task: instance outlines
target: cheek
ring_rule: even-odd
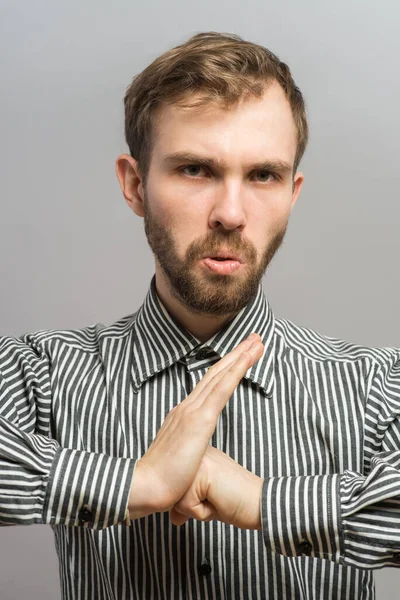
[[[285,226],[290,216],[291,210],[292,197],[285,194],[284,196],[283,194],[278,198],[277,198],[269,205],[265,215],[265,226],[270,230],[278,230]]]
[[[154,213],[163,224],[176,230],[192,225],[198,216],[198,212],[196,212],[195,207],[190,210],[190,206],[187,196],[170,184],[167,179],[161,177],[157,184],[149,185],[149,196],[152,209]]]
[[[203,220],[200,214],[179,210],[176,206],[166,205],[164,204],[161,221],[164,228],[174,240],[174,243],[179,256],[183,257],[190,245],[194,242],[198,243],[207,234],[207,227],[202,226]],[[162,210],[160,205],[159,210]]]
[[[262,214],[258,213],[257,218],[252,219],[252,221],[248,223],[247,233],[246,234],[248,238],[257,250],[261,253],[270,244],[272,239],[276,234],[284,229],[287,223],[289,215],[289,211],[285,208],[283,211],[281,206],[278,211],[276,207],[273,211],[271,206],[270,209],[263,212]]]
[[[157,209],[162,220],[164,227],[168,229],[173,236],[177,244],[180,249],[186,248],[193,241],[205,235],[207,231],[207,218],[196,208],[189,210],[189,207],[180,202],[175,198],[169,202],[165,197],[163,201],[158,204]]]
[[[206,231],[199,225],[197,217],[186,218],[183,216],[175,221],[175,225],[173,225],[173,235],[180,253],[184,253],[193,242],[198,243],[199,239],[205,236]]]

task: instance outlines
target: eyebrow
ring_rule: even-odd
[[[182,162],[185,163],[195,163],[202,166],[219,170],[223,170],[225,166],[223,162],[217,159],[199,156],[194,153],[193,152],[182,152],[178,152],[166,155],[163,156],[163,161],[169,164],[174,164]],[[290,173],[292,170],[292,165],[284,160],[278,159],[269,159],[247,165],[250,170],[265,170],[273,172]]]

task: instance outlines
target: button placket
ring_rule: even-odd
[[[86,505],[80,511],[78,517],[81,524],[88,522],[90,522],[93,518],[93,514]]]
[[[304,554],[308,556],[310,556],[312,551],[312,545],[309,541],[305,540],[301,541],[298,548],[299,549],[299,553]]]
[[[205,558],[204,558],[201,565],[200,565],[198,569],[200,575],[201,574],[203,576],[207,576],[211,574],[212,568],[207,559]]]

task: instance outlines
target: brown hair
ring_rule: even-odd
[[[126,91],[124,99],[125,115],[125,137],[131,156],[137,160],[144,184],[148,174],[153,144],[153,136],[157,110],[163,103],[174,103],[182,107],[201,106],[214,101],[227,107],[232,105],[246,95],[261,97],[267,83],[276,80],[281,85],[290,104],[297,132],[297,148],[293,173],[295,173],[306,148],[308,137],[308,128],[305,104],[302,94],[292,78],[289,67],[267,48],[244,40],[240,36],[231,33],[205,32],[194,35],[184,43],[175,47],[159,56],[141,72],[135,76]],[[190,101],[190,96],[201,91],[201,97],[197,102]],[[186,98],[190,102],[185,104]]]

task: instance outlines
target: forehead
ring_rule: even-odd
[[[290,105],[281,86],[276,82],[272,82],[260,98],[248,97],[229,107],[224,107],[213,102],[199,107],[182,107],[177,104],[167,104],[160,107],[157,112],[154,127],[153,158],[160,160],[168,153],[178,152],[183,148],[219,158],[230,162],[253,159],[258,160],[271,158],[284,160],[293,164],[297,147],[297,133]],[[199,97],[199,93],[191,97],[186,103],[195,102]]]

